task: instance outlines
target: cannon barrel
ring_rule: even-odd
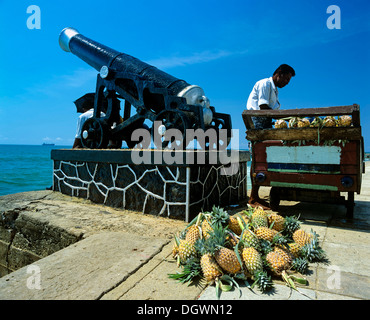
[[[86,37],[73,28],[64,28],[59,36],[59,45],[64,51],[72,53],[98,71],[97,81],[94,102],[94,117],[84,123],[82,145],[91,148],[105,148],[109,139],[126,140],[128,147],[134,142],[130,140],[134,130],[144,127],[144,121],[147,119],[153,122],[151,133],[153,140],[157,134],[162,137],[164,141],[154,142],[166,146],[169,142],[168,137],[172,131],[168,129],[177,128],[182,134],[184,139],[187,129],[206,129],[213,128],[219,137],[220,145],[227,146],[231,137],[231,115],[216,112],[205,95],[203,89],[196,85],[192,85],[134,57],[117,51]],[[126,100],[122,119],[120,115],[120,102],[118,98]],[[104,117],[100,119],[104,99],[107,99],[107,110]],[[227,129],[227,138],[222,138],[220,133],[222,129]],[[136,108],[137,113],[131,117],[131,106]],[[207,147],[209,141],[204,138],[204,146]],[[163,123],[157,128],[155,123]]]
[[[119,52],[84,36],[75,29],[71,28],[65,28],[61,33],[59,37],[59,43],[62,49],[67,52],[71,52],[75,55],[100,72],[103,67],[107,67],[118,71],[122,70],[139,76],[146,80],[151,81],[157,86],[161,88],[167,88],[170,94],[177,95],[186,88],[190,86],[186,81],[181,80],[146,63],[134,57],[124,53]]]

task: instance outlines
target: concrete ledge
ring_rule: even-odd
[[[79,242],[57,252],[28,266],[22,268],[0,279],[0,299],[29,300],[84,299],[98,299],[105,293],[118,285],[160,251],[169,240],[148,238],[121,232],[107,232],[93,235]]]

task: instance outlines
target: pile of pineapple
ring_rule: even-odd
[[[234,285],[239,287],[238,281],[244,281],[247,286],[252,288],[256,285],[264,292],[273,288],[272,278],[279,277],[294,288],[294,280],[303,284],[307,281],[298,274],[306,274],[309,262],[322,261],[326,256],[319,244],[318,236],[314,231],[306,232],[300,228],[301,223],[297,217],[291,216],[284,217],[276,213],[268,213],[261,208],[251,208],[230,216],[226,210],[214,206],[211,212],[203,212],[198,214],[180,234],[176,235],[173,248],[173,256],[182,270],[174,274],[169,274],[170,278],[176,279],[183,283],[191,283],[197,279],[202,278],[209,284],[215,284],[217,296],[222,291],[230,290]]]
[[[310,122],[309,118],[292,117],[284,119],[280,119],[275,122],[275,129],[288,128],[293,128],[316,127],[347,127],[351,126],[352,122],[351,116],[345,115],[342,116],[338,116],[336,120],[334,116],[328,116],[324,118],[324,119],[320,117],[316,117]],[[286,121],[286,120],[288,120],[288,125]]]

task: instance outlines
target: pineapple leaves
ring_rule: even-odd
[[[308,283],[307,279],[303,278],[300,278],[293,275],[290,275],[290,278],[298,283],[303,285],[307,285]]]
[[[291,277],[288,276],[285,270],[282,271],[282,276],[283,280],[287,283],[288,287],[290,287],[295,290],[297,290],[297,288],[295,286],[294,282],[291,278]]]
[[[202,216],[202,214],[198,214],[187,226],[186,229],[195,224],[198,225],[200,220]]]
[[[306,284],[308,283],[306,279],[302,278],[299,278],[292,275],[288,275],[286,271],[284,270],[282,273],[282,277],[285,282],[286,282],[287,286],[310,299],[312,299],[312,298],[300,291],[295,285],[294,281],[295,281],[301,284]]]
[[[233,284],[230,277],[225,275],[223,275],[220,279],[220,287],[222,291],[226,292],[231,290],[233,286]],[[226,283],[225,285],[222,281],[225,281]]]
[[[242,293],[238,283],[231,277],[227,275],[222,275],[216,282],[216,295],[219,300],[220,298],[222,290],[224,292],[230,291],[233,288],[234,284],[236,288],[237,287],[240,293],[239,299],[241,297]]]
[[[220,282],[218,279],[215,283],[216,296],[219,301],[221,295]]]
[[[238,242],[234,248],[234,251],[237,257],[239,263],[241,267],[241,269],[243,269],[243,265],[239,252],[239,246],[241,242],[242,241],[238,241]],[[240,239],[244,238],[243,237],[243,235],[245,231],[245,229],[244,229],[241,234]]]

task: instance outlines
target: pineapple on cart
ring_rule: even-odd
[[[270,205],[273,210],[277,210],[281,200],[301,201],[323,203],[344,204],[347,209],[347,218],[353,218],[354,202],[354,193],[360,194],[362,178],[365,169],[363,140],[360,123],[360,109],[358,104],[347,106],[285,110],[244,110],[242,116],[247,130],[246,137],[252,144],[252,157],[251,178],[258,186],[270,186]],[[251,117],[270,117],[276,120],[274,128],[261,130],[255,129]]]

